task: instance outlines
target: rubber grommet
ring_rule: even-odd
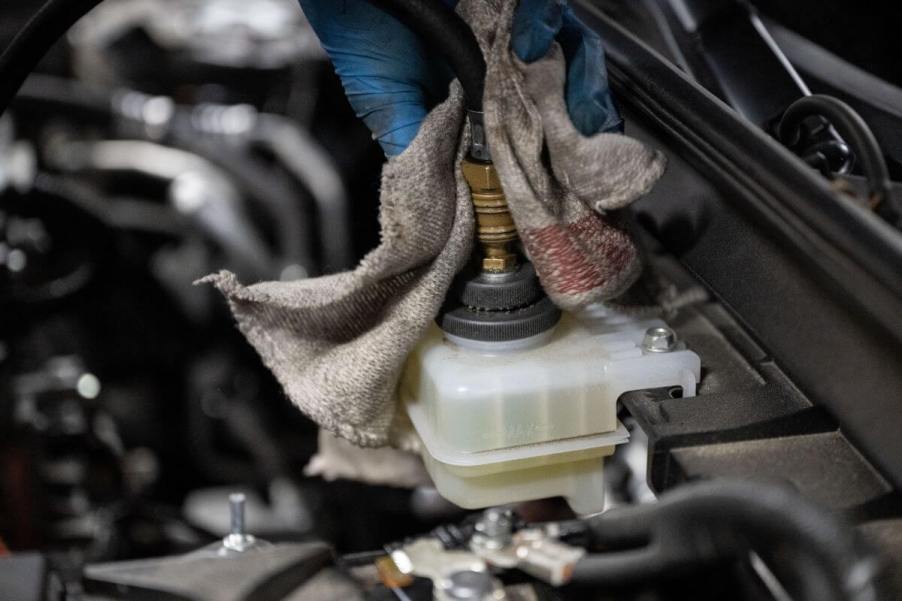
[[[537,302],[522,308],[506,311],[484,311],[461,305],[449,308],[438,316],[437,323],[448,334],[462,338],[486,342],[504,342],[524,339],[539,335],[556,326],[561,317],[561,311],[545,296]]]
[[[524,262],[519,265],[516,271],[506,274],[465,273],[455,281],[452,291],[452,296],[457,298],[462,305],[475,309],[494,311],[512,310],[536,303],[544,294],[532,263]]]

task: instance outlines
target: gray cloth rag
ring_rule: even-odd
[[[434,486],[419,455],[408,451],[387,447],[375,449],[358,447],[343,439],[338,438],[325,430],[319,430],[318,450],[304,469],[304,475],[319,477],[327,481],[342,480],[350,480],[369,484],[413,489],[422,486]]]
[[[226,296],[239,327],[280,382],[289,398],[322,428],[361,447],[379,447],[398,442],[405,428],[397,416],[396,387],[406,358],[436,316],[453,279],[470,257],[474,236],[474,220],[469,191],[458,168],[467,141],[462,133],[464,121],[463,94],[455,81],[448,99],[429,114],[408,150],[388,162],[383,170],[380,208],[381,242],[354,271],[310,280],[261,283],[245,287],[228,271],[205,278]],[[527,66],[516,60],[507,49],[516,0],[462,0],[457,11],[471,24],[489,62],[485,103],[488,138],[515,222],[547,291],[560,306],[571,309],[618,295],[639,273],[638,253],[626,232],[601,211],[622,207],[647,191],[664,170],[663,156],[626,137],[607,134],[584,138],[570,124],[563,98],[565,64],[558,47],[547,58]],[[548,146],[551,164],[543,162],[543,144]]]

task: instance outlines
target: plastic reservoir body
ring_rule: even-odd
[[[680,385],[686,398],[695,395],[701,364],[696,353],[679,348],[667,353],[644,351],[642,344],[647,329],[666,325],[659,319],[634,319],[602,310],[579,319],[565,314],[559,325],[542,340],[532,341],[532,347],[521,344],[460,344],[447,340],[439,328],[433,327],[411,355],[402,378],[400,392],[410,418],[421,441],[422,456],[440,494],[459,506],[472,509],[563,495],[577,513],[587,514],[604,510],[603,458],[612,454],[616,445],[628,441],[628,431],[617,421],[617,400],[625,391]]]

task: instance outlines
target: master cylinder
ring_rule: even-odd
[[[514,247],[518,236],[493,164],[470,158],[461,167],[472,191],[481,251],[469,269],[457,278],[437,322],[411,355],[402,378],[401,397],[420,440],[424,462],[440,494],[457,505],[471,509],[557,496],[565,497],[577,513],[586,514],[604,510],[603,461],[628,439],[628,432],[617,420],[617,398],[626,391],[680,385],[684,396],[694,396],[700,371],[699,356],[683,348],[663,321],[631,318],[599,307],[580,315],[564,314],[545,296],[531,263],[518,257]]]

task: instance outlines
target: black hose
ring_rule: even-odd
[[[47,0],[27,23],[0,57],[0,116],[4,113],[27,77],[57,41],[82,17],[103,1],[101,0]]]
[[[825,601],[873,601],[880,598],[877,588],[877,561],[870,553],[863,553],[853,531],[830,514],[787,488],[757,483],[714,481],[684,486],[663,496],[658,503],[611,511],[590,520],[589,527],[596,543],[613,546],[648,540],[648,544],[638,549],[588,555],[576,565],[572,581],[575,585],[612,586],[632,585],[688,574],[690,570],[747,557],[752,550],[764,558],[774,551],[781,551],[782,566],[774,566],[774,572],[794,584],[799,599]]]
[[[887,165],[879,144],[867,124],[853,108],[835,97],[824,95],[810,95],[802,98],[793,103],[785,112],[778,127],[778,134],[783,142],[792,145],[798,141],[804,119],[815,116],[821,116],[827,119],[850,146],[861,166],[864,175],[868,181],[871,205],[875,207],[885,206],[891,197],[891,182]]]
[[[477,113],[482,111],[486,65],[485,60],[475,35],[468,25],[451,9],[440,0],[370,0],[371,3],[394,16],[416,33],[422,41],[442,55],[446,59],[465,92],[468,110]]]

